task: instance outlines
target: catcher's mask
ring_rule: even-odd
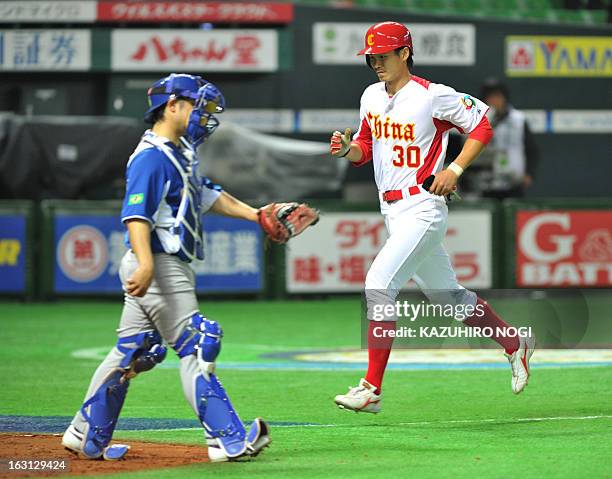
[[[213,113],[222,113],[225,108],[225,101],[224,97],[218,88],[212,83],[206,82],[203,86],[199,88],[193,109],[190,115],[189,121],[185,136],[190,143],[196,148],[210,136],[216,129],[219,125],[219,121]]]

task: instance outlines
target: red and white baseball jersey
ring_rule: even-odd
[[[360,115],[360,127],[353,139],[359,146],[363,154],[361,161],[353,164],[357,167],[373,160],[376,184],[380,192],[404,189],[422,184],[427,177],[440,171],[443,167],[448,141],[449,129],[456,128],[463,133],[472,133],[482,121],[487,123],[486,127],[490,128],[485,116],[488,106],[481,101],[464,93],[459,93],[447,86],[433,83],[413,75],[410,81],[394,95],[390,97],[385,88],[385,82],[375,83],[366,88],[361,98]],[[476,131],[471,137],[479,139]],[[485,138],[483,142],[487,143],[490,138]]]

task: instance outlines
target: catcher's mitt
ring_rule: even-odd
[[[258,213],[260,225],[268,237],[273,241],[279,243],[285,243],[291,238],[301,233],[309,226],[316,224],[319,219],[319,211],[304,203],[300,204],[296,202],[290,203],[272,203],[260,208]]]

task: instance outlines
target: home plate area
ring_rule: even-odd
[[[90,460],[79,458],[61,446],[61,434],[32,434],[0,433],[0,478],[31,477],[43,477],[69,475],[85,476],[124,472],[156,469],[209,462],[206,447],[191,445],[157,443],[129,440],[130,450],[126,458],[119,466],[116,461]]]

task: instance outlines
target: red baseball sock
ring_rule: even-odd
[[[369,359],[367,372],[365,377],[366,381],[376,387],[375,394],[380,394],[384,374],[393,343],[393,337],[389,337],[383,333],[387,331],[396,329],[396,321],[370,321],[368,333],[368,355]]]
[[[483,316],[479,316],[480,313],[476,313],[464,321],[465,324],[471,327],[489,327],[493,329],[493,334],[492,338],[505,349],[507,354],[511,354],[519,348],[519,340],[518,336],[506,336],[498,333],[496,328],[506,328],[510,327],[507,323],[500,318],[490,305],[480,298],[477,299],[478,310],[484,312]]]

